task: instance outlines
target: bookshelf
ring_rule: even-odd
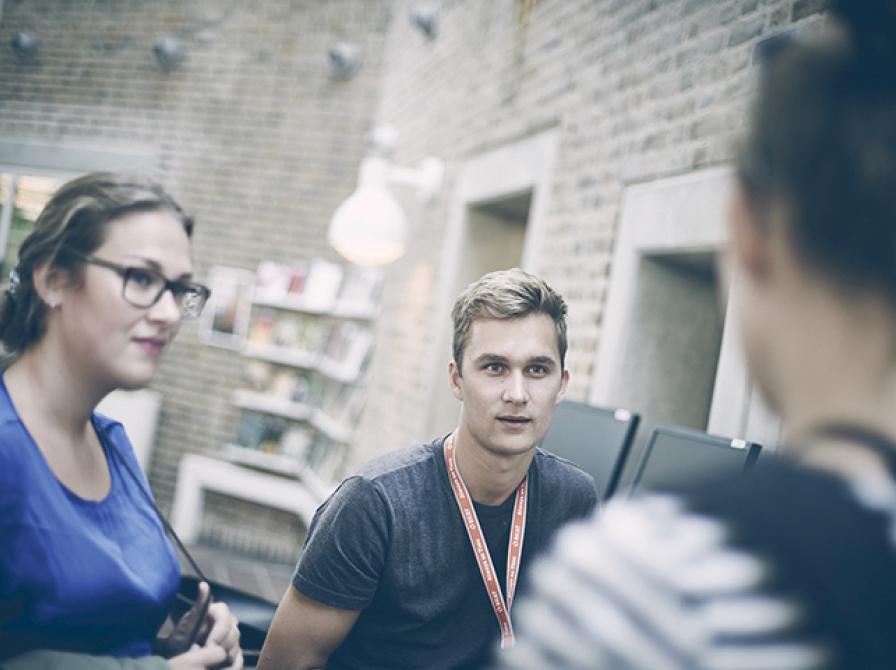
[[[242,382],[231,394],[231,404],[241,412],[234,441],[222,447],[220,457],[237,465],[303,482],[314,497],[322,500],[342,477],[366,394],[365,376],[373,342],[373,323],[377,315],[382,274],[381,270],[341,265],[322,259],[308,259],[286,264],[261,262],[246,293],[243,323],[231,330],[240,336],[235,346],[232,333],[224,342],[238,350],[242,367]]]

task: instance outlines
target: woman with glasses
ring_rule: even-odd
[[[503,668],[723,669],[896,668],[896,159],[896,3],[892,0],[842,0],[833,3],[829,29],[814,42],[779,44],[766,63],[748,137],[739,157],[736,193],[730,219],[734,287],[751,375],[783,417],[786,437],[778,458],[765,459],[747,476],[611,503],[592,521],[562,531],[552,555],[534,569],[533,597],[514,605],[517,645],[501,657]]]
[[[193,280],[190,253],[191,220],[158,184],[139,178],[97,172],[64,184],[49,201],[20,249],[18,262],[0,302],[0,338],[8,363],[0,383],[0,659],[37,650],[142,659],[140,667],[201,668],[243,666],[235,619],[223,603],[212,604],[205,614],[198,606],[167,638],[156,638],[174,599],[180,578],[177,558],[152,505],[151,495],[122,425],[95,412],[96,405],[112,390],[140,388],[151,381],[160,359],[184,319],[198,317],[210,291]],[[80,667],[73,656],[54,661],[62,667]],[[197,630],[197,643],[191,647],[184,634]],[[152,656],[155,651],[172,656],[168,661]]]

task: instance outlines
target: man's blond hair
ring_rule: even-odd
[[[542,279],[518,268],[488,273],[467,287],[456,300],[452,310],[453,332],[453,355],[458,371],[462,371],[462,356],[467,343],[470,327],[475,320],[484,318],[509,319],[542,313],[550,317],[554,323],[562,371],[567,348],[566,319],[567,308],[564,299]]]

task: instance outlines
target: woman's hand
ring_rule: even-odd
[[[210,627],[205,638],[204,647],[216,646],[222,648],[226,653],[226,663],[220,666],[229,670],[240,670],[243,666],[243,657],[241,648],[239,644],[240,635],[237,618],[231,613],[226,603],[219,602],[209,605],[206,622]],[[204,585],[208,588],[204,581],[200,586]]]
[[[182,615],[168,635],[156,637],[154,653],[170,659],[191,650],[195,642],[201,644],[206,637],[209,627],[206,621],[211,600],[209,587],[207,583],[203,582],[198,585],[196,598],[189,611]]]
[[[240,636],[237,619],[232,614],[225,603],[210,603],[210,589],[207,582],[199,582],[194,606],[181,617],[168,637],[157,641],[157,652],[170,658],[169,664],[176,670],[192,670],[196,668],[224,668],[228,670],[241,670],[243,663],[242,651],[239,645]],[[201,665],[209,658],[216,659],[205,665]]]

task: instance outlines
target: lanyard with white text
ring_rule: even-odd
[[[514,505],[512,525],[508,546],[506,577],[507,599],[503,597],[490,554],[468,491],[457,468],[455,453],[454,435],[450,435],[444,442],[444,457],[455,499],[460,510],[483,581],[501,630],[501,649],[509,648],[515,644],[510,616],[510,611],[517,583],[525,531],[528,488],[528,476],[525,477],[517,489]]]

